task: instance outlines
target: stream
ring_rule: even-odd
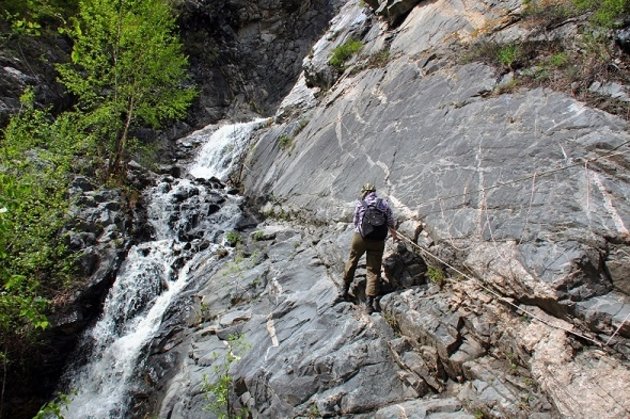
[[[152,240],[132,246],[105,301],[102,314],[93,327],[85,333],[79,346],[82,352],[88,350],[87,363],[71,365],[65,375],[65,392],[71,400],[61,413],[68,419],[100,419],[125,417],[129,407],[128,402],[138,378],[142,376],[146,348],[159,329],[164,314],[182,291],[198,285],[190,283],[188,272],[201,264],[222,263],[216,253],[225,243],[225,233],[232,231],[240,218],[243,198],[228,191],[224,184],[249,142],[252,132],[261,127],[266,120],[258,119],[251,122],[225,125],[217,129],[202,129],[185,138],[204,143],[193,161],[187,168],[188,176],[180,178],[165,176],[159,179],[156,185],[144,192],[148,208],[149,221],[154,231]],[[87,359],[77,354],[74,359]]]

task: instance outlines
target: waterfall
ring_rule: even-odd
[[[222,189],[211,189],[202,180],[214,177],[225,181],[247,145],[253,131],[261,126],[265,120],[260,119],[250,122],[223,126],[211,133],[205,130],[190,134],[206,141],[188,171],[193,179],[167,177],[145,192],[150,222],[155,232],[153,240],[135,245],[130,250],[106,299],[101,316],[92,329],[86,332],[82,340],[92,349],[86,365],[72,367],[66,374],[71,401],[61,413],[68,419],[100,419],[125,417],[129,396],[142,365],[142,351],[158,331],[163,315],[181,291],[189,287],[189,269],[201,263],[218,263],[217,258],[212,256],[221,243],[222,232],[232,230],[240,215],[241,197],[225,193]],[[201,242],[209,244],[203,254],[195,252]]]
[[[265,123],[269,119],[260,118],[251,122],[227,125],[220,128],[213,134],[211,140],[207,142],[198,155],[196,160],[191,166],[189,171],[192,176],[199,178],[205,178],[216,177],[224,181],[232,171],[239,158],[243,153],[252,132]]]

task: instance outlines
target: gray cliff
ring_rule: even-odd
[[[458,59],[481,32],[497,43],[536,36],[521,20],[521,1],[438,1],[422,2],[347,1],[303,63],[303,74],[266,128],[259,130],[242,165],[241,180],[245,195],[258,204],[266,218],[256,229],[243,231],[236,258],[217,271],[199,268],[193,273],[197,287],[179,299],[186,326],[174,315],[164,323],[161,337],[150,347],[152,371],[146,378],[154,413],[161,418],[195,418],[221,416],[221,409],[262,418],[331,417],[386,418],[557,418],[620,418],[630,416],[630,235],[629,134],[627,118],[597,108],[565,92],[541,86],[504,89],[514,71],[501,72],[482,61]],[[403,241],[388,243],[379,312],[368,316],[359,304],[335,301],[352,232],[351,215],[361,184],[370,180],[393,203]],[[363,47],[342,72],[327,64],[333,49],[351,38],[361,40]],[[217,408],[217,380],[228,377],[227,402]],[[366,271],[360,268],[352,292],[360,303]],[[572,22],[548,36],[575,36]],[[374,61],[385,50],[387,59]],[[617,84],[619,96],[627,86]]]

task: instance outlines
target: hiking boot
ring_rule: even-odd
[[[349,293],[349,289],[350,285],[348,284],[349,285],[344,285],[344,286],[340,291],[336,299],[335,300],[335,304],[342,302],[350,302],[351,298]]]
[[[373,310],[375,312],[381,312],[380,303],[380,298],[376,297],[374,297],[374,300],[372,304]]]
[[[375,310],[374,305],[374,297],[368,296],[365,305],[366,311],[368,315],[372,314]]]
[[[341,298],[346,301],[350,301],[349,288],[349,284],[343,287],[341,294]]]

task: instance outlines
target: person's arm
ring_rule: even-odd
[[[393,211],[390,204],[388,202],[387,207],[387,222],[389,231],[392,237],[393,241],[397,241],[398,239],[397,231],[395,227],[395,222],[393,214]]]
[[[363,208],[361,202],[357,202],[355,209],[353,221],[355,229],[355,231],[359,231],[360,217],[361,209]]]

